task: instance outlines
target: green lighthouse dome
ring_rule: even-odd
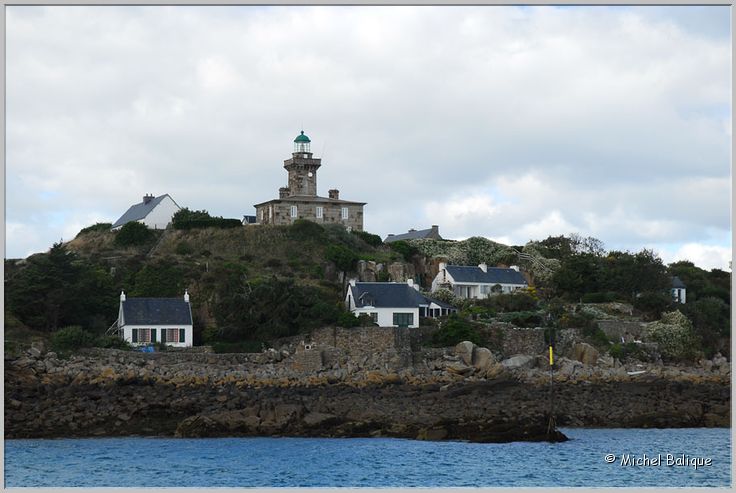
[[[307,155],[310,151],[311,142],[308,136],[305,135],[303,129],[300,134],[294,140],[294,153],[304,153],[304,156],[299,156],[307,158],[312,156]]]

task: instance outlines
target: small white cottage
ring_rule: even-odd
[[[167,194],[156,197],[152,195],[145,195],[142,202],[132,205],[112,226],[111,230],[118,230],[125,224],[132,221],[136,221],[145,224],[148,228],[155,229],[165,229],[171,221],[174,214],[180,210],[178,204]]]
[[[119,315],[117,323],[117,332],[125,340],[135,346],[158,342],[177,347],[191,347],[193,343],[193,325],[189,294],[185,291],[183,298],[127,298],[124,292],[121,292],[120,299]]]
[[[357,316],[367,313],[380,327],[407,327],[414,328],[419,327],[419,317],[438,317],[457,311],[454,307],[446,303],[425,296],[418,291],[418,286],[410,279],[405,283],[379,282],[358,282],[351,280],[345,298],[346,308]]]
[[[450,289],[456,297],[464,299],[484,299],[494,294],[511,292],[528,287],[528,283],[517,267],[505,268],[489,267],[484,263],[474,266],[460,266],[448,265],[442,261],[439,266],[439,271],[432,283],[432,292],[442,289]]]
[[[683,304],[686,303],[686,286],[678,276],[673,276],[672,281],[671,294],[674,302]]]

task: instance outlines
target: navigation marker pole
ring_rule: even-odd
[[[553,344],[550,336],[549,355],[549,417],[547,429],[547,435],[550,440],[556,431],[556,422],[554,416],[554,405],[553,382],[553,367],[554,363]]]

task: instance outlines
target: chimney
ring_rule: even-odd
[[[186,290],[185,288],[184,299],[184,301],[188,303],[189,303],[190,299],[187,288]]]
[[[120,300],[122,302],[126,301],[126,296],[124,292],[125,291],[121,291]]]
[[[339,190],[337,189],[332,189],[328,191],[328,195],[330,199],[339,199]]]
[[[511,269],[517,271],[515,272],[519,272],[519,267],[515,265],[511,265],[510,268]]]
[[[282,199],[286,198],[289,196],[290,190],[288,187],[283,187],[279,188],[279,198]]]
[[[411,287],[418,291],[419,291],[419,285],[414,283],[414,281],[412,278],[408,278],[407,280],[407,284]]]
[[[415,232],[416,230],[412,228],[407,231],[410,233]]]
[[[154,197],[153,195],[146,194],[145,196],[144,194],[143,200],[144,204],[148,204]]]
[[[350,286],[355,287],[356,285],[356,280],[354,279],[350,279],[349,282]]]
[[[445,270],[447,265],[446,262],[440,262],[439,265],[439,270],[441,271]]]
[[[486,263],[482,263],[478,266],[484,273],[487,272],[487,267],[488,267]]]
[[[431,228],[433,234],[439,235],[438,229],[438,225],[432,225]]]

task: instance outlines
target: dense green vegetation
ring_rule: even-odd
[[[183,230],[202,228],[216,228],[225,229],[241,227],[242,225],[241,221],[237,219],[232,219],[224,218],[219,216],[215,217],[211,216],[206,210],[196,211],[192,211],[187,208],[182,208],[172,217],[172,225],[174,229]]]
[[[299,334],[320,326],[334,324],[344,326],[371,325],[371,320],[356,318],[343,310],[344,280],[355,272],[359,259],[387,263],[448,252],[467,261],[517,263],[532,273],[535,288],[515,294],[499,294],[485,300],[470,302],[455,299],[450,291],[432,294],[461,308],[460,315],[441,322],[432,343],[450,345],[462,340],[481,341],[484,332],[476,322],[500,321],[522,326],[583,329],[586,340],[613,354],[630,355],[636,352],[625,344],[611,345],[597,327],[596,317],[583,303],[623,302],[634,308],[633,316],[657,322],[663,314],[679,310],[689,322],[687,348],[712,356],[717,351],[728,352],[730,332],[730,273],[719,270],[705,271],[686,261],[665,266],[653,252],[607,252],[597,239],[560,236],[511,248],[479,237],[457,242],[435,240],[382,243],[380,237],[364,232],[349,232],[337,225],[321,225],[302,219],[287,227],[212,228],[208,212],[183,209],[174,219],[182,228],[156,233],[137,223],[126,224],[120,231],[110,232],[109,224],[99,223],[83,229],[69,245],[55,244],[47,253],[37,254],[18,264],[6,260],[6,322],[16,331],[53,334],[61,345],[113,344],[101,336],[117,317],[119,291],[134,297],[179,297],[189,288],[195,320],[195,344],[210,343],[219,351],[258,350],[274,338]],[[674,304],[668,292],[673,274],[687,285],[687,304]],[[679,333],[667,322],[657,337]],[[155,255],[146,256],[159,238]],[[523,263],[534,256],[533,268]],[[388,280],[385,269],[378,280]]]

